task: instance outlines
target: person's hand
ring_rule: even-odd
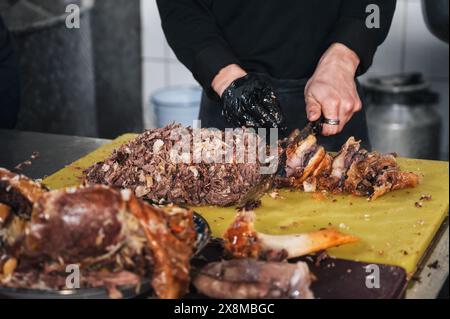
[[[340,133],[348,122],[352,117],[354,113],[361,110],[362,104],[357,91],[355,80],[356,71],[360,62],[359,57],[351,50],[342,44],[334,43],[323,55],[313,75],[307,84],[305,89],[306,109],[308,120],[313,122],[319,120],[321,116],[326,120],[339,121],[339,125],[324,124],[322,134],[326,136],[334,135]]]
[[[222,113],[226,120],[231,124],[235,126],[243,126],[257,128],[261,127],[266,128],[280,128],[284,131],[284,118],[276,96],[269,84],[264,81],[261,77],[255,74],[248,74],[237,65],[231,65],[222,70],[216,77],[212,83],[212,87],[221,98],[223,106]]]

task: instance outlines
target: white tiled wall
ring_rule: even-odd
[[[149,105],[149,99],[152,93],[159,89],[170,86],[187,85],[197,85],[191,74],[182,64],[178,62],[174,54],[166,42],[161,26],[161,22],[155,0],[141,0],[141,12],[142,26],[143,50],[142,54],[143,62],[143,95],[144,123],[147,128],[154,126],[153,112]]]
[[[379,49],[375,57],[374,65],[366,76],[381,75],[412,71],[420,71],[431,81],[433,88],[441,94],[440,110],[444,117],[445,125],[442,144],[444,152],[448,155],[449,143],[448,139],[449,133],[448,123],[449,95],[448,85],[449,81],[449,46],[435,38],[426,28],[422,13],[420,0],[398,0],[398,4],[391,30],[386,41]],[[163,87],[174,85],[196,85],[195,81],[189,71],[178,61],[165,40],[161,27],[155,0],[141,0],[142,12],[143,40],[144,96],[144,113],[148,119],[152,119],[148,106],[148,99],[152,92]],[[147,120],[147,126],[152,126],[151,120]]]

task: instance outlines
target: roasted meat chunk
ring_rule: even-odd
[[[233,260],[219,262],[208,264],[197,274],[193,280],[194,285],[199,292],[212,298],[223,299],[310,299],[314,298],[310,289],[310,285],[314,277],[310,272],[306,263],[300,262],[293,264],[282,262],[269,262],[259,261],[252,259],[237,259]]]
[[[65,288],[66,265],[73,264],[79,265],[84,287],[106,286],[113,297],[119,295],[115,285],[140,285],[140,279],[150,279],[156,295],[161,298],[180,298],[187,292],[190,280],[189,272],[190,262],[196,237],[192,211],[172,206],[157,208],[136,198],[130,190],[115,190],[106,186],[92,186],[45,192],[34,203],[30,221],[16,216],[0,229],[0,284],[14,288],[58,289]]]
[[[407,188],[415,188],[419,183],[419,176],[414,173],[401,171],[395,158],[393,155],[383,155],[376,152],[367,154],[353,162],[347,174],[347,177],[344,182],[344,191],[360,196],[367,196],[373,200],[381,196],[390,191]]]

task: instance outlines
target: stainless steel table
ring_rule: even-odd
[[[16,131],[4,130],[0,130],[0,166],[9,169],[13,169],[16,165],[29,159],[33,152],[38,152],[39,156],[31,165],[23,169],[22,173],[34,179],[43,178],[59,170],[65,166],[82,157],[110,141],[109,140],[92,138],[48,134]]]
[[[32,165],[25,168],[22,173],[35,179],[42,178],[55,172],[67,165],[109,142],[109,140],[92,138],[25,132],[0,130],[0,167],[4,167],[10,169],[14,168],[17,164],[29,159],[33,152],[39,152],[39,158],[33,161]],[[413,280],[410,285],[406,293],[406,298],[434,298],[438,295],[443,283],[449,274],[449,233],[448,224],[444,228],[431,253],[423,262],[424,268],[415,275],[420,280]],[[438,262],[438,267],[428,267],[436,261]]]

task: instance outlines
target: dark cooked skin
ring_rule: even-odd
[[[208,264],[197,274],[193,281],[196,288],[199,292],[212,298],[227,299],[312,299],[313,295],[309,288],[313,277],[309,272],[308,266],[304,263],[300,262],[296,264],[292,264],[284,262],[264,262],[253,259],[236,259],[232,260]]]
[[[351,193],[361,196],[368,196],[373,200],[383,195],[388,192],[400,189],[416,187],[420,183],[419,178],[415,173],[401,171],[394,156],[390,154],[384,155],[374,152],[375,153],[365,154],[352,164],[347,174],[347,178],[344,184],[345,191]]]
[[[180,298],[188,292],[190,280],[189,272],[195,234],[192,223],[192,211],[185,210],[185,221],[190,221],[188,227],[184,221],[184,225],[179,225],[180,228],[186,227],[188,231],[181,231],[176,235],[167,227],[162,227],[167,221],[164,212],[138,200],[135,198],[130,199],[130,209],[140,222],[148,241],[148,244],[152,252],[154,270],[152,280],[152,285],[157,296],[162,299],[173,299]],[[185,239],[180,241],[180,236]]]
[[[315,140],[309,137],[309,143],[307,148],[299,153],[294,147],[288,155],[291,163],[296,161],[299,165],[298,171],[299,175],[293,174],[291,185],[302,189],[309,192],[320,191],[325,191],[337,194],[344,193],[349,193],[358,196],[366,196],[373,200],[383,195],[388,192],[400,189],[416,187],[420,182],[417,174],[401,171],[396,159],[392,154],[383,155],[379,153],[375,152],[370,153],[366,150],[360,148],[360,142],[351,137],[343,146],[340,152],[334,157],[324,153],[320,154],[320,151],[324,149],[316,146]],[[308,162],[306,169],[303,168],[307,160]]]
[[[139,198],[145,198],[158,203],[162,201],[176,204],[229,206],[246,200],[246,195],[256,190],[265,189],[260,185],[264,185],[269,176],[260,174],[260,165],[256,163],[237,163],[235,157],[232,163],[193,163],[191,156],[191,163],[176,163],[170,157],[170,152],[180,139],[171,139],[171,133],[184,128],[178,125],[170,125],[164,128],[149,130],[140,135],[134,140],[116,150],[113,155],[104,161],[96,164],[85,171],[87,183],[110,185],[115,187],[132,189]],[[192,134],[192,130],[188,127],[185,134]],[[206,129],[201,132],[211,132]],[[193,147],[191,142],[191,155]]]
[[[126,207],[120,193],[103,187],[93,187],[74,190],[63,190],[45,193],[36,204],[26,240],[24,250],[27,255],[32,255],[46,256],[55,260],[61,258],[68,263],[79,262],[88,257],[93,258],[106,254],[109,248],[120,243],[124,239],[120,237],[122,225],[117,218],[118,211],[124,211]]]
[[[8,222],[12,214],[11,209],[11,207],[4,204],[0,203],[0,229]]]
[[[0,202],[10,207],[11,207],[13,213],[25,219],[29,219],[31,216],[32,206],[47,190],[40,184],[33,181],[25,176],[13,173],[0,167]]]
[[[18,263],[13,270],[13,279],[2,282],[2,271],[0,267],[0,284],[15,288],[44,286],[48,289],[60,289],[64,288],[65,268],[69,264],[78,264],[83,277],[83,284],[87,287],[106,286],[113,297],[119,295],[114,285],[123,284],[137,285],[136,278],[151,279],[155,293],[159,298],[180,298],[186,293],[190,281],[189,274],[190,260],[196,237],[192,211],[171,206],[160,209],[152,206],[138,199],[128,190],[119,191],[105,186],[93,186],[52,191],[44,194],[34,205],[31,221],[24,222],[26,228],[12,232],[10,228],[16,224],[12,222],[5,233],[7,237],[14,233],[10,246],[0,246],[0,266],[13,259]]]

